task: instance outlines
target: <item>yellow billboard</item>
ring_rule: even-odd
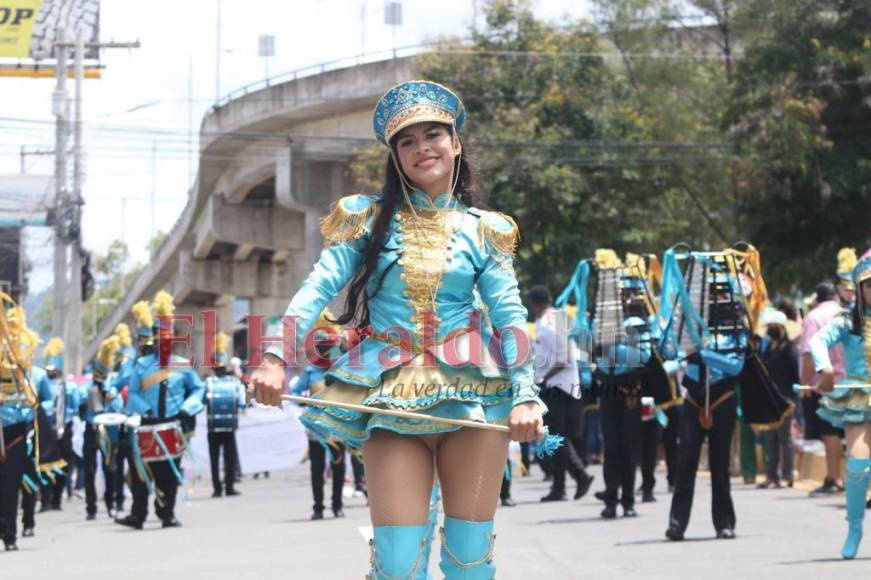
[[[30,46],[33,29],[42,0],[0,0],[0,57],[11,57],[26,58],[30,56]]]
[[[58,30],[63,29],[68,43],[72,42],[80,32],[85,43],[98,43],[100,0],[0,0],[0,57],[40,60],[55,57],[55,44]],[[98,59],[97,49],[92,46],[86,50],[85,59]]]

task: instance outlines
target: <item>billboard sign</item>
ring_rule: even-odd
[[[0,0],[0,57],[27,58],[38,60],[54,57],[54,44],[59,28],[65,28],[67,40],[72,41],[80,31],[87,43],[96,43],[99,39],[99,0]],[[95,47],[86,51],[85,58],[92,59],[98,58],[98,52]]]

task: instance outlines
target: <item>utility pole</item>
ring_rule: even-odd
[[[55,177],[56,182],[55,219],[53,332],[64,340],[65,369],[76,374],[84,367],[81,359],[82,341],[82,266],[81,221],[84,202],[82,191],[84,177],[82,119],[83,102],[82,93],[84,74],[84,48],[139,48],[139,42],[127,43],[85,43],[81,32],[77,33],[75,42],[67,42],[65,29],[59,27],[55,42],[57,82],[53,102],[53,113],[57,116],[55,154],[56,158]],[[72,193],[68,191],[67,149],[68,127],[68,96],[66,90],[67,64],[67,53],[71,48],[74,52],[75,83],[74,160]],[[71,246],[69,281],[67,281],[68,270],[67,257],[68,246]]]
[[[69,370],[78,374],[83,367],[81,357],[82,343],[82,276],[81,218],[83,203],[82,190],[83,180],[82,119],[82,98],[84,47],[83,32],[77,31],[74,52],[75,88],[73,144],[73,184],[70,202],[71,210],[71,229],[70,282],[69,293],[68,324],[66,329],[65,352],[70,363]]]
[[[67,202],[66,198],[67,180],[67,135],[66,116],[68,96],[66,90],[67,64],[67,47],[65,43],[65,28],[59,27],[56,34],[57,42],[55,46],[56,68],[56,85],[53,97],[53,112],[56,117],[55,166],[54,240],[53,273],[54,277],[53,290],[52,335],[66,337],[66,302],[68,297],[67,286],[67,249],[66,212]]]
[[[32,156],[54,155],[54,150],[52,149],[37,148],[33,149],[28,149],[26,145],[22,145],[19,152],[20,158],[20,174],[27,174],[27,157]]]

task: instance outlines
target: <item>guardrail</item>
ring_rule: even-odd
[[[400,47],[333,60],[304,67],[277,75],[245,85],[232,91],[219,99],[213,105],[211,110],[216,109],[236,99],[251,93],[274,85],[324,73],[330,71],[357,66],[370,63],[408,57],[442,47],[443,43],[427,43]]]

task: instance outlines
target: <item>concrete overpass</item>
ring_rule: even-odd
[[[176,297],[176,314],[194,314],[197,322],[192,334],[195,352],[201,352],[202,332],[197,313],[214,307],[218,312],[218,329],[229,332],[232,328],[232,306],[235,298],[249,299],[251,313],[279,315],[318,257],[322,242],[318,227],[320,219],[339,196],[352,190],[347,168],[354,153],[372,142],[371,114],[376,101],[391,85],[416,77],[414,57],[405,57],[358,65],[273,84],[215,105],[201,123],[198,178],[190,193],[188,202],[161,246],[110,315],[102,323],[95,338],[84,347],[83,360],[92,360],[100,344],[122,320],[134,327],[130,308],[138,300],[151,300],[157,291],[165,288]]]

